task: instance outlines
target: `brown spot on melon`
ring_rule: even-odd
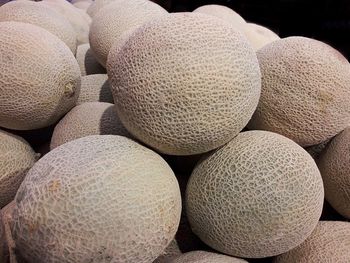
[[[77,49],[76,58],[78,62],[81,72],[82,76],[94,74],[102,74],[106,73],[106,71],[104,67],[99,64],[90,48],[90,44],[86,43],[86,44],[79,45]]]
[[[81,88],[79,97],[77,103],[77,105],[87,102],[103,102],[114,103],[112,94],[111,92],[107,74],[92,74],[94,75],[83,76],[81,79]]]
[[[322,211],[324,192],[321,175],[312,157],[302,148],[291,140],[278,134],[262,131],[251,131],[241,133],[227,144],[199,163],[193,172],[188,182],[186,194],[186,211],[192,229],[206,244],[220,252],[234,256],[249,258],[259,258],[277,255],[285,252],[301,244],[311,233],[316,226]]]

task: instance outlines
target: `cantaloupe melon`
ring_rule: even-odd
[[[325,190],[325,195],[327,200],[338,213],[347,218],[350,219],[350,148],[350,126],[333,139],[319,157],[318,164],[323,179]]]
[[[12,232],[18,250],[29,263],[56,262],[64,263],[71,262],[79,263],[94,262],[98,263],[117,262],[144,263],[153,261],[173,239],[179,223],[181,208],[181,200],[179,186],[171,169],[159,155],[131,140],[121,136],[105,135],[98,135],[81,138],[58,147],[39,160],[28,173],[15,198],[16,205],[13,216],[14,226]]]
[[[87,10],[87,14],[91,17],[93,18],[104,6],[109,4],[116,0],[95,0]]]
[[[244,26],[243,32],[256,51],[258,50],[267,44],[268,44],[276,40],[280,39],[278,35],[269,29],[263,26],[257,24],[251,23],[246,23]]]
[[[274,263],[339,263],[345,263],[350,262],[350,222],[330,221],[320,221],[310,237],[298,247],[290,251],[275,258]]]
[[[212,5],[207,5],[201,6],[194,10],[193,12],[198,13],[200,13],[213,16],[223,20],[242,32],[244,31],[244,29],[246,22],[240,15],[233,10],[225,6],[221,5],[220,5],[210,4]]]
[[[316,226],[322,211],[324,192],[321,175],[312,157],[302,148],[291,140],[278,134],[264,131],[251,131],[241,133],[227,144],[199,163],[193,172],[188,182],[186,194],[186,211],[192,229],[206,244],[220,252],[234,256],[249,258],[259,258],[277,255],[286,252],[300,244],[308,237]]]
[[[15,244],[11,233],[12,219],[12,215],[15,205],[15,203],[13,199],[11,202],[1,209],[1,213],[0,214],[4,227],[4,231],[6,243],[6,249],[8,252],[7,258],[9,259],[9,263],[22,263],[17,260],[17,258],[15,248]],[[6,261],[0,261],[3,262],[8,262]]]
[[[76,54],[76,58],[78,62],[81,72],[82,76],[94,74],[102,74],[106,73],[106,71],[104,67],[99,64],[90,48],[90,44],[86,43],[78,46]]]
[[[79,97],[77,103],[77,105],[87,102],[103,102],[114,103],[113,101],[113,97],[111,92],[107,74],[92,74],[94,75],[82,76],[81,81],[81,89]]]
[[[54,35],[47,31],[41,28],[30,24],[15,22],[0,22],[0,53],[4,55],[0,61],[0,126],[11,129],[26,130],[36,129],[49,126],[54,123],[74,106],[79,95],[80,87],[80,72],[79,67],[72,53],[66,45]]]
[[[258,107],[248,127],[252,129],[258,129],[276,132],[290,138],[302,146],[308,146],[318,144],[334,136],[348,126],[350,122],[350,64],[339,52],[326,44],[315,40],[303,37],[289,37],[271,43],[260,49],[257,53],[262,73],[262,92]]]
[[[74,30],[68,21],[67,22],[63,16],[51,9],[38,3],[33,2],[29,1],[12,1],[0,7],[0,22],[7,21],[14,21],[32,24],[43,28],[55,35],[59,38],[69,47],[71,51],[75,54],[77,46],[76,40],[77,36]]]
[[[173,263],[224,263],[241,263],[248,262],[245,260],[236,258],[224,255],[211,252],[201,251],[193,251],[184,254],[170,262]]]
[[[260,94],[260,72],[255,52],[245,38],[235,29],[219,19],[211,16],[192,13],[181,13],[179,14],[170,14],[147,24],[130,37],[120,50],[111,50],[107,70],[112,92],[119,116],[125,127],[137,138],[161,152],[166,154],[179,155],[190,155],[209,151],[226,143],[236,135],[247,123],[251,117],[257,105]],[[116,55],[111,54],[116,51]]]
[[[14,197],[21,183],[29,169],[33,166],[37,158],[36,154],[28,143],[23,139],[17,136],[11,134],[7,132],[0,130],[0,208],[1,208],[8,204]]]
[[[56,125],[51,141],[50,148],[51,150],[67,142],[83,137],[91,135],[119,135],[128,137],[132,137],[123,126],[118,118],[113,104],[100,102],[87,102],[75,107]]]
[[[77,41],[77,45],[83,44],[89,42],[89,21],[91,24],[91,20],[89,17],[88,20],[84,19],[83,15],[79,12],[79,10],[65,0],[59,1],[61,0],[44,0],[40,2],[40,3],[49,7],[60,13],[69,22],[75,31],[76,33]],[[86,16],[88,17],[87,13]]]
[[[90,45],[98,61],[104,66],[105,66],[109,51],[116,39],[124,32],[132,28],[143,24],[156,18],[167,15],[167,11],[158,5],[148,0],[136,0],[132,1],[124,0],[114,0],[111,4],[107,5],[95,16],[91,25],[89,37],[90,41]]]

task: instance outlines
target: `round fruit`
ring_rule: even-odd
[[[261,48],[257,53],[262,74],[262,92],[258,107],[248,127],[252,129],[258,129],[276,132],[293,140],[302,146],[309,146],[321,143],[334,136],[348,126],[350,122],[350,66],[348,61],[337,51],[328,45],[313,39],[301,37],[290,37],[275,41]]]
[[[98,61],[104,66],[105,66],[108,54],[115,40],[124,32],[132,28],[143,24],[154,19],[168,14],[167,11],[158,5],[148,0],[136,0],[132,1],[126,0],[115,0],[112,4],[106,5],[94,18],[90,30],[90,45]]]
[[[12,201],[20,185],[29,169],[34,165],[37,156],[29,144],[23,139],[17,136],[11,134],[7,132],[0,130],[0,208],[4,207],[7,204]]]
[[[103,102],[114,103],[112,94],[111,92],[107,74],[92,74],[94,75],[83,76],[81,79],[81,88],[79,97],[77,103],[77,105],[87,102]]]
[[[165,248],[173,238],[178,227],[181,210],[181,200],[179,186],[171,169],[159,155],[129,139],[121,136],[105,135],[85,137],[65,144],[52,151],[39,160],[28,173],[17,194],[15,200],[13,235],[18,250],[28,263],[57,262],[64,263],[73,262],[77,263],[96,262],[120,262],[141,263],[152,262]]]
[[[80,87],[80,72],[79,67],[72,53],[64,43],[54,35],[39,27],[30,24],[15,22],[0,22],[0,53],[3,54],[0,64],[1,69],[0,74],[0,126],[11,129],[26,130],[36,129],[46,127],[54,123],[74,106],[79,95]]]
[[[324,192],[321,175],[312,157],[301,147],[287,138],[274,133],[262,131],[248,131],[240,134],[225,146],[219,149],[198,164],[191,176],[187,185],[186,198],[187,215],[192,229],[206,244],[223,253],[238,257],[259,258],[277,255],[285,252],[295,247],[304,241],[311,233],[316,226],[322,211]]]
[[[91,135],[119,135],[128,137],[132,137],[123,126],[118,118],[113,104],[100,102],[88,102],[77,106],[70,111],[56,126],[51,141],[50,148],[51,150],[65,143],[83,137]]]
[[[260,25],[255,24],[251,23],[246,23],[244,27],[244,28],[243,32],[256,51],[258,50],[267,44],[268,44],[276,40],[280,39],[279,36],[269,29]]]
[[[260,72],[255,52],[245,38],[237,31],[226,23],[214,17],[192,13],[182,13],[169,15],[149,23],[132,35],[121,49],[111,50],[107,68],[112,92],[119,116],[124,125],[134,136],[163,153],[177,155],[188,155],[205,152],[216,148],[226,143],[235,136],[243,129],[251,117],[257,105],[260,94]]]
[[[319,157],[318,165],[323,179],[325,190],[325,195],[327,200],[336,211],[343,216],[350,219],[350,127],[347,128],[333,139]]]
[[[28,1],[12,1],[0,7],[0,21],[13,21],[27,23],[38,26],[45,29],[59,38],[69,47],[71,51],[75,54],[77,45],[76,40],[77,36],[75,32],[70,23],[66,21],[64,17],[50,8],[34,2]],[[25,49],[28,53],[33,50]],[[40,41],[44,41],[43,39]]]
[[[90,48],[90,44],[86,43],[86,44],[79,45],[77,49],[76,58],[78,62],[81,72],[82,76],[94,74],[102,74],[106,73],[106,71],[104,67],[99,64],[99,63],[94,56],[91,49]]]
[[[193,251],[184,254],[170,262],[172,263],[214,263],[212,262],[219,263],[242,263],[246,262],[247,263],[248,262],[242,259],[235,258],[228,256],[210,252],[202,251]]]
[[[350,262],[350,222],[328,221],[320,221],[310,237],[303,243],[294,249],[275,258],[274,263],[318,263],[322,262],[327,263],[331,263],[335,262],[340,263],[345,263]]]

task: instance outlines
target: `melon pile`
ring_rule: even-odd
[[[46,0],[35,2],[18,0],[2,5],[0,11],[0,263],[207,263],[262,262],[289,263],[350,262],[350,70],[350,64],[344,56],[332,47],[318,40],[297,36],[282,38],[266,27],[247,21],[228,7],[217,5],[204,5],[190,12],[170,13],[154,2],[147,0]]]

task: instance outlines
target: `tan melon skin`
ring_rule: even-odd
[[[0,126],[11,129],[20,130],[31,130],[46,127],[54,123],[74,106],[79,95],[80,89],[80,74],[79,67],[73,55],[66,45],[54,35],[43,29],[30,24],[15,22],[2,22],[0,25],[0,53],[6,55],[0,62],[1,69],[0,74]]]
[[[0,206],[1,208],[8,204],[14,197],[21,183],[29,169],[33,166],[37,158],[36,154],[31,147],[25,140],[18,136],[13,135],[7,132],[0,130]]]
[[[350,219],[350,155],[349,157],[350,150],[350,127],[348,127],[334,138],[321,154],[318,161],[318,165],[324,182],[325,192],[326,199],[337,212],[348,219]]]
[[[217,18],[205,15],[192,13],[181,13],[169,15],[149,23],[132,35],[121,49],[111,50],[107,70],[115,103],[120,118],[124,125],[135,137],[154,148],[163,153],[175,155],[190,155],[209,151],[226,143],[238,133],[247,123],[251,117],[257,105],[260,94],[260,72],[255,52],[244,37],[236,30]]]
[[[280,135],[263,131],[251,131],[241,133],[230,142],[199,163],[190,177],[186,193],[186,209],[189,221],[193,231],[208,245],[218,251],[232,256],[248,258],[262,258],[276,255],[286,252],[300,244],[308,237],[316,226],[322,211],[324,192],[321,175],[313,159],[307,152],[294,142]]]
[[[112,94],[111,92],[107,74],[92,74],[94,75],[82,76],[81,81],[81,88],[79,97],[77,103],[77,105],[79,105],[86,102],[103,102],[114,103]]]
[[[92,51],[90,48],[90,44],[86,43],[86,44],[79,45],[77,49],[76,58],[78,62],[81,72],[81,76],[96,74],[105,74],[106,72],[105,68],[101,65],[99,63],[94,56]]]
[[[5,230],[4,223],[1,216],[0,217],[0,262],[4,262],[6,263],[8,260],[9,255],[7,243],[6,239],[6,235]],[[0,216],[2,212],[2,210],[1,209],[0,212]]]
[[[179,186],[173,172],[164,160],[154,152],[125,137],[109,135],[98,135],[85,137],[65,144],[53,150],[38,161],[28,173],[15,198],[14,225],[12,231],[17,248],[29,263],[84,263],[88,262],[97,263],[150,263],[161,253],[174,237],[179,223],[181,210],[181,200]]]
[[[310,237],[304,242],[296,248],[275,258],[274,263],[346,263],[350,262],[350,222],[330,221],[320,221]]]
[[[51,140],[50,148],[51,150],[65,143],[83,137],[91,135],[119,135],[128,137],[132,137],[126,129],[122,125],[117,115],[113,104],[100,102],[88,102],[77,106],[70,111],[55,127]]]
[[[243,32],[256,51],[263,47],[264,46],[276,40],[277,40],[281,38],[275,33],[269,29],[263,26],[257,24],[251,23],[245,23]]]
[[[262,74],[262,92],[258,107],[248,127],[252,129],[266,130],[279,133],[293,140],[304,147],[318,144],[327,140],[342,131],[350,122],[350,66],[348,61],[337,51],[326,44],[315,40],[302,37],[290,37],[275,41],[261,48],[257,53]]]
[[[159,17],[167,15],[169,13],[160,6],[148,0],[135,0],[131,1],[127,0],[116,0],[110,4],[105,6],[94,18],[90,28],[90,32],[89,36],[91,49],[92,49],[98,62],[105,67],[108,54],[115,40],[124,32],[132,28],[143,24]]]
[[[170,262],[173,263],[224,263],[241,263],[248,262],[242,259],[235,258],[228,256],[210,252],[202,251],[194,251],[186,253],[172,261]]]
[[[73,54],[75,54],[77,46],[76,40],[77,36],[74,30],[68,21],[60,14],[49,8],[50,7],[42,6],[41,4],[29,1],[12,1],[0,7],[0,21],[14,21],[32,24],[43,28],[55,35],[59,38],[69,47]]]

